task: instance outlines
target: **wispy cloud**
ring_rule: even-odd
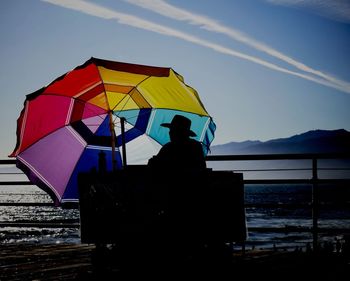
[[[312,75],[297,72],[287,69],[253,56],[248,55],[243,53],[223,46],[197,37],[187,33],[149,21],[136,16],[116,11],[96,4],[81,0],[42,0],[42,1],[73,10],[93,16],[109,20],[116,20],[118,23],[142,29],[164,35],[177,38],[211,49],[220,53],[247,60],[252,62],[274,70],[302,78],[323,85],[334,88],[343,92],[350,93],[350,84],[339,80],[335,78],[332,80],[320,76],[316,77]],[[209,30],[213,29],[213,25],[207,25],[205,28]],[[198,20],[195,21],[192,17],[193,22],[197,22]],[[153,4],[153,1],[148,2]]]
[[[278,5],[282,5],[291,7],[304,9],[311,12],[330,19],[341,22],[350,23],[350,0],[297,0],[299,1],[291,0],[264,0],[270,3]]]
[[[225,26],[214,20],[208,17],[197,14],[191,12],[174,6],[162,0],[123,0],[129,3],[133,4],[152,11],[167,17],[181,21],[187,22],[193,25],[196,25],[203,29],[214,32],[223,34],[233,39],[249,46],[287,63],[300,70],[326,80],[332,84],[337,85],[338,89],[344,89],[348,93],[350,89],[350,83],[342,80],[318,70],[314,69],[267,45],[252,38],[240,31],[230,27]],[[288,3],[321,2],[327,2],[328,6],[330,6],[330,1],[313,0],[305,1],[301,0],[297,1],[293,0],[266,0],[271,2]],[[349,0],[342,1],[338,0],[336,1],[332,1],[339,11],[342,6],[350,6],[350,4],[342,3]]]

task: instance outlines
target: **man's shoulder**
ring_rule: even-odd
[[[198,141],[194,139],[189,139],[189,143],[190,141],[191,145],[196,146],[202,146],[202,144]]]

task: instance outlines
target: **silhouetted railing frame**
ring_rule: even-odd
[[[304,154],[259,154],[237,155],[208,155],[205,161],[249,161],[272,160],[312,160],[310,169],[300,169],[302,170],[312,170],[312,177],[309,179],[305,178],[301,179],[243,179],[244,184],[308,184],[312,185],[312,202],[310,202],[310,208],[312,208],[312,228],[292,228],[288,229],[282,228],[252,227],[248,227],[248,231],[250,230],[262,232],[311,232],[313,236],[313,247],[315,250],[318,246],[318,235],[320,232],[318,225],[319,209],[318,184],[329,184],[350,183],[350,179],[319,179],[318,174],[319,169],[318,166],[318,161],[322,159],[350,159],[350,153],[320,153],[316,154],[312,153],[308,153]],[[54,206],[54,203],[40,203],[25,202],[21,203],[0,203],[0,206]],[[0,185],[33,185],[28,181],[0,181]],[[16,164],[16,159],[4,159],[0,161],[0,165],[7,165]],[[276,207],[277,204],[245,204],[246,207],[253,206]],[[327,229],[326,231],[331,232],[333,231],[350,232],[350,229]],[[78,227],[78,224],[71,224],[58,224],[57,227],[70,227],[68,226]],[[37,226],[47,226],[49,223],[43,222],[38,222]],[[16,223],[16,227],[27,226],[27,223]],[[11,226],[8,223],[0,222],[0,227]],[[281,169],[273,169],[262,170],[257,169],[256,171],[277,171]],[[286,204],[278,204],[279,208],[289,207]],[[298,169],[282,169],[287,171],[290,170],[300,170]],[[244,172],[250,170],[239,170]],[[292,206],[297,207],[298,203]],[[55,227],[52,223],[50,226]]]
[[[210,155],[205,159],[208,161],[248,161],[271,160],[312,160],[312,179],[268,179],[244,180],[244,184],[269,184],[288,183],[301,184],[303,183],[312,185],[312,200],[311,204],[312,212],[312,227],[311,231],[313,236],[313,248],[317,250],[318,244],[318,236],[319,230],[318,226],[319,210],[319,206],[318,185],[324,183],[350,183],[350,179],[319,179],[318,174],[318,160],[325,159],[350,159],[350,153],[308,153],[304,154],[262,154],[240,155]]]

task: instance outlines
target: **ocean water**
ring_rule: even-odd
[[[291,204],[288,208],[277,207],[271,208],[267,208],[255,207],[246,209],[247,227],[261,227],[295,229],[306,227],[311,229],[312,225],[312,211],[310,204],[312,197],[312,185],[304,185],[286,184],[284,185],[249,185],[245,186],[245,203],[250,204]],[[342,185],[337,186],[325,185],[318,185],[320,209],[319,208],[318,225],[319,228],[344,229],[350,229],[350,187]],[[275,245],[282,248],[295,247],[306,247],[307,243],[312,243],[313,239],[311,232],[277,232],[263,233],[250,231],[247,244],[254,246],[270,247]],[[328,232],[322,232],[318,234],[319,243],[330,242],[335,244],[335,240],[344,241],[344,233],[340,230],[338,233]],[[292,204],[297,204],[299,205],[293,209]]]
[[[31,243],[80,243],[80,236],[79,229],[73,228],[50,228],[28,227],[0,227],[0,243],[12,243],[16,242]],[[0,206],[0,223],[13,222],[31,222],[33,223],[42,221],[51,222],[79,222],[79,209],[63,209],[59,207],[47,206]],[[11,202],[20,203],[24,202],[47,203],[51,203],[52,202],[49,196],[42,190],[35,186],[0,186],[0,203],[4,202],[8,203]]]
[[[312,227],[312,214],[310,205],[312,194],[312,185],[277,185],[245,185],[245,204],[303,204],[298,208],[283,208],[279,207],[267,208],[257,206],[246,208],[246,221],[248,229],[248,238],[246,242],[247,247],[269,248],[274,246],[284,248],[303,247],[312,242],[312,234],[308,232],[273,232],[265,233],[257,231],[250,231],[249,228],[261,227],[286,228]],[[319,185],[319,198],[321,203],[326,204],[327,208],[320,210],[319,219],[319,227],[326,228],[350,228],[350,187],[342,185],[337,186]],[[61,228],[15,227],[1,226],[0,231],[0,243],[13,243],[17,242],[26,243],[80,243],[80,233],[78,228]],[[79,223],[79,209],[64,209],[59,207],[47,206],[0,206],[0,222],[36,222],[41,221]],[[0,203],[9,202],[31,202],[44,203],[51,202],[50,196],[36,186],[0,186]],[[325,233],[319,234],[319,242],[342,240],[345,236],[341,233]],[[328,205],[335,202],[335,206]]]

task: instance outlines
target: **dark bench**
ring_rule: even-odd
[[[213,171],[209,169],[195,174],[183,174],[175,176],[165,173],[155,173],[146,166],[142,165],[134,165],[118,171],[102,174],[95,172],[81,173],[78,178],[80,201],[80,234],[82,243],[107,244],[134,244],[136,240],[144,244],[150,241],[166,241],[170,243],[192,235],[192,238],[201,243],[222,243],[243,242],[246,238],[246,222],[244,204],[244,197],[243,174],[230,171]]]

